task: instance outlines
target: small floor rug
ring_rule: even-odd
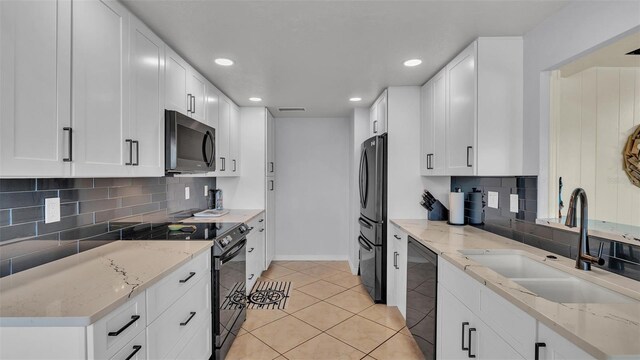
[[[245,282],[240,283],[235,283],[232,289],[223,301],[222,306],[221,305],[222,310],[235,310],[244,308],[246,305]]]
[[[252,309],[285,309],[291,288],[291,282],[272,281],[259,281],[254,287],[248,298],[247,304],[247,308]]]

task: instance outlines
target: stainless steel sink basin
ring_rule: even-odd
[[[460,252],[468,258],[495,271],[501,275],[512,280],[533,293],[554,302],[567,303],[640,303],[640,301],[587,281],[527,257],[523,251],[515,250],[461,250]]]

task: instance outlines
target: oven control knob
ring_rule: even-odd
[[[242,235],[243,234],[245,233],[247,229],[244,225],[240,225],[239,227],[239,231]]]
[[[230,236],[226,236],[226,237],[222,239],[222,242],[221,240],[223,246],[227,246],[231,241],[231,237]]]

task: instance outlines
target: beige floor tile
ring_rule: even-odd
[[[284,311],[290,314],[298,311],[314,304],[321,300],[302,292],[296,290],[290,291],[290,296],[286,304]]]
[[[246,334],[249,333],[245,328],[241,327],[239,331],[238,330],[238,335],[236,336],[241,336]]]
[[[409,337],[400,333],[398,333],[379,347],[369,354],[377,360],[393,360],[397,359],[410,360],[424,360],[424,356],[412,337]]]
[[[299,272],[295,272],[290,274],[282,276],[277,279],[279,281],[286,281],[291,282],[292,288],[295,289],[319,280],[316,277]]]
[[[410,337],[413,336],[407,327],[406,326],[404,327],[400,330],[400,333]]]
[[[406,322],[403,316],[399,311],[397,307],[393,306],[389,306],[382,304],[376,304],[372,306],[359,313],[359,315],[373,321],[397,331],[401,329],[406,326]]]
[[[332,327],[354,315],[354,314],[333,305],[324,302],[320,302],[294,313],[293,316],[323,331],[324,331]]]
[[[377,360],[375,359],[370,356],[367,356],[362,359],[363,360]]]
[[[289,269],[285,267],[278,265],[271,264],[267,270],[263,272],[262,276],[272,279],[277,279],[281,277],[295,272],[295,270]]]
[[[241,360],[245,359],[258,360],[266,359],[271,360],[281,355],[251,334],[248,333],[244,335],[237,337],[234,341],[225,359],[228,360]]]
[[[310,261],[287,261],[289,262],[282,263],[281,266],[297,271],[300,271],[305,269],[309,269],[309,268],[318,266],[319,265],[314,262]]]
[[[346,290],[346,289],[340,286],[321,280],[299,288],[298,290],[319,299],[325,299],[332,296],[337,294]]]
[[[358,360],[365,356],[365,354],[358,350],[345,344],[342,342],[330,336],[323,333],[312,339],[302,344],[290,351],[284,354],[289,360]]]
[[[256,310],[249,309],[247,312],[247,317],[245,321],[241,327],[250,332],[260,327],[270,323],[276,320],[288,315],[287,313],[281,310],[273,309],[262,309]]]
[[[351,273],[351,269],[349,263],[346,261],[330,261],[324,265],[344,272],[346,272]]]
[[[290,315],[251,332],[256,337],[277,351],[282,354],[288,351],[321,333],[320,331],[298,319]]]
[[[395,334],[393,330],[378,324],[362,317],[356,315],[328,330],[328,334],[337,338],[363,352],[368,353]]]
[[[346,288],[351,288],[362,283],[359,276],[349,274],[341,272],[334,275],[324,278],[323,280],[327,281]]]
[[[360,292],[348,290],[324,300],[329,303],[340,307],[353,313],[358,313],[366,309],[374,304],[369,295],[365,295]]]
[[[320,278],[320,279],[329,277],[341,272],[342,271],[326,266],[315,266],[317,267],[313,267],[299,271],[306,274]]]

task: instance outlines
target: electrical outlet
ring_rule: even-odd
[[[45,223],[60,222],[60,198],[45,198]]]
[[[519,212],[519,199],[518,194],[510,194],[510,212],[517,213]]]
[[[498,209],[499,205],[498,207],[499,201],[498,192],[488,191],[488,207]]]
[[[208,185],[204,185],[204,196],[207,197],[208,195]]]
[[[185,199],[188,200],[190,199],[190,189],[187,185],[187,187],[185,187]]]

